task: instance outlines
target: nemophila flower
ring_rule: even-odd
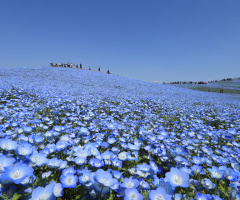
[[[240,171],[240,165],[237,163],[231,163],[232,168],[237,171]]]
[[[58,141],[56,144],[56,150],[59,151],[65,149],[68,145],[68,143],[64,141],[65,142],[61,141]]]
[[[78,149],[77,152],[76,152],[72,155],[79,157],[87,157],[91,155],[91,153],[89,149]]]
[[[101,184],[102,185],[107,187],[111,187],[117,183],[119,182],[115,179],[113,179],[111,174],[110,173],[110,172],[102,170],[103,169],[100,169],[95,172],[94,180]]]
[[[1,139],[0,142],[0,148],[6,151],[12,150],[16,150],[17,146],[17,142],[14,141],[10,139],[8,139],[4,138],[6,139]]]
[[[119,160],[120,160],[124,161],[128,159],[128,155],[129,156],[127,152],[122,152],[118,154],[118,156]]]
[[[53,193],[55,197],[61,197],[62,196],[64,192],[63,193],[63,188],[61,183],[57,183],[53,181],[51,181],[48,187],[53,187]]]
[[[7,167],[13,165],[13,163],[14,163],[16,159],[12,157],[8,157],[4,155],[0,155],[0,172],[4,172],[4,167]]]
[[[196,194],[196,199],[199,200],[210,200],[209,195],[205,194],[196,193],[198,194]]]
[[[158,167],[154,161],[150,161],[150,165],[151,169],[153,172],[153,174],[161,174],[163,172],[161,167]]]
[[[198,165],[193,165],[191,168],[193,172],[197,173],[201,173],[203,169],[203,167]]]
[[[90,181],[90,174],[92,173],[88,172],[86,172],[82,174],[79,178],[79,182],[84,185],[86,183]]]
[[[59,168],[60,169],[65,169],[67,165],[67,161],[63,161]]]
[[[201,180],[202,185],[207,189],[214,189],[215,188],[215,184],[210,181],[212,180],[205,178]]]
[[[55,144],[53,144],[49,143],[51,144],[47,144],[45,148],[49,148],[51,154],[52,153],[53,153],[57,148]]]
[[[20,183],[21,185],[26,186],[29,184],[31,184],[35,181],[37,177],[34,175],[30,176],[26,176],[24,180]]]
[[[47,165],[48,167],[52,168],[56,168],[60,167],[63,161],[61,159],[53,158],[51,159],[49,159]]]
[[[213,178],[216,178],[220,180],[224,178],[225,172],[224,170],[220,170],[218,167],[212,166],[212,170],[211,168],[208,168],[208,170],[211,174],[212,179]]]
[[[91,153],[91,154],[95,156],[100,155],[100,153],[96,146],[90,146],[89,149]]]
[[[65,188],[75,188],[77,186],[78,178],[78,177],[71,173],[67,173],[66,175],[61,174],[63,175],[60,177],[61,184],[62,182],[62,187]]]
[[[137,189],[133,188],[129,189],[126,189],[125,192],[124,200],[142,200],[143,198],[143,196],[139,193]]]
[[[46,159],[47,155],[47,154],[42,153],[38,153],[37,150],[33,149],[33,152],[29,158],[32,163],[38,166],[41,166],[42,164],[46,164],[48,161],[47,157]]]
[[[95,167],[99,168],[103,166],[104,166],[104,162],[101,160],[97,158],[92,158],[89,160],[89,164],[93,167]]]
[[[184,149],[180,146],[177,146],[173,151],[173,153],[176,153],[178,155],[182,155],[184,153]]]
[[[28,155],[32,153],[32,145],[27,142],[21,142],[23,143],[19,143],[18,148],[17,146],[16,152],[18,155],[22,155],[24,156]]]
[[[43,138],[42,135],[36,135],[33,137],[33,141],[36,143],[40,143],[43,142]]]
[[[212,197],[213,200],[224,200],[218,196],[213,194]]]
[[[147,183],[149,182],[147,182],[143,179],[142,178],[139,182],[141,187],[142,187],[143,191],[144,190],[150,189],[150,185]]]
[[[125,172],[122,172],[115,170],[113,171],[112,172],[113,176],[117,179],[119,179],[123,177],[123,175],[121,175]]]
[[[136,174],[141,177],[146,178],[151,175],[150,172],[140,171],[142,170],[136,170]]]
[[[87,173],[87,172],[91,173],[91,169],[90,171],[86,166],[84,169],[81,169],[77,170],[77,174],[80,175],[84,174],[82,173]]]
[[[151,168],[150,167],[148,164],[144,163],[140,165],[137,165],[137,170],[139,170],[143,172],[149,172]]]
[[[193,156],[192,160],[191,160],[194,164],[199,165],[201,165],[203,162],[201,158],[202,157]]]
[[[49,172],[42,173],[42,178],[48,178],[52,173],[52,171],[47,171]]]
[[[76,169],[75,171],[74,167],[71,166],[66,169],[62,170],[62,175],[64,175],[64,176],[68,174],[68,173],[75,174],[76,173]]]
[[[128,148],[133,151],[138,151],[140,149],[140,145],[136,144],[132,145],[134,144],[128,143]]]
[[[106,141],[110,144],[114,144],[116,141],[116,139],[114,138],[108,138],[108,141]]]
[[[162,188],[160,187],[155,190],[151,190],[148,195],[149,195],[149,199],[152,200],[171,200],[171,196],[165,193],[167,192]]]
[[[157,185],[157,187],[160,187],[164,189],[167,194],[172,195],[174,194],[174,189],[171,184],[167,181],[165,181],[161,179],[160,179]]]
[[[32,168],[25,164],[18,162],[20,163],[17,163],[13,166],[9,166],[4,168],[4,173],[1,177],[1,179],[5,180],[9,180],[17,184],[21,183],[25,178],[29,176],[33,176],[33,168]]]
[[[173,187],[188,187],[189,185],[189,175],[188,173],[183,171],[176,168],[171,168],[170,172],[167,172],[166,175],[166,181],[169,181]]]
[[[34,189],[33,189],[31,197],[33,197],[29,200],[55,200],[56,198],[53,193],[54,188],[53,184],[49,184],[51,185],[47,185],[44,189],[43,187],[38,187]]]
[[[181,200],[185,199],[186,195],[185,193],[184,195],[177,193],[174,194],[174,199],[172,200]],[[192,200],[193,200],[193,198],[189,199]]]
[[[91,173],[90,175],[90,179],[93,184],[94,189],[98,192],[101,192],[102,194],[106,194],[110,192],[110,188],[114,189],[113,188],[118,182],[117,180],[112,178],[112,176],[108,171],[104,171],[101,169],[100,169],[94,173]]]
[[[132,177],[128,178],[123,178],[123,184],[122,182],[121,187],[128,188],[137,188],[138,187],[140,183],[139,182],[136,178]]]
[[[29,133],[32,131],[32,128],[28,126],[24,126],[23,129],[24,132]]]
[[[113,159],[111,159],[113,166],[121,168],[122,166],[122,161],[121,161],[116,157]]]
[[[101,154],[102,159],[109,160],[111,159],[114,154],[113,153],[109,151],[105,151],[105,152]]]
[[[231,181],[235,181],[236,180],[238,175],[240,174],[231,168],[227,168],[226,166],[220,166],[219,168],[220,170],[224,170],[226,174],[225,173],[226,178],[230,180]]]
[[[106,149],[107,148],[108,148],[110,144],[107,142],[102,142],[101,147]]]
[[[87,159],[87,157],[77,157],[72,160],[78,165],[82,165],[86,163]]]

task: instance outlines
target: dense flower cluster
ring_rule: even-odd
[[[157,85],[154,89],[155,84],[135,81],[124,82],[123,78],[115,77],[116,81],[111,77],[113,84],[121,85],[121,89],[116,88],[111,95],[107,89],[104,93],[104,88],[93,95],[90,91],[83,91],[84,96],[78,98],[74,95],[70,96],[64,95],[56,97],[48,92],[21,89],[17,88],[8,89],[7,87],[0,90],[0,193],[7,200],[18,196],[23,199],[115,199],[135,200],[148,199],[152,200],[209,199],[240,199],[239,187],[240,177],[239,153],[240,149],[240,103],[234,98],[219,99],[212,94],[211,99],[207,98],[204,93],[193,92],[189,94],[187,90],[176,91],[173,87]],[[140,89],[136,89],[135,94],[127,85],[131,82],[133,89],[137,85],[145,85]],[[126,90],[124,95],[123,88],[126,83]],[[117,97],[117,90],[121,96]]]

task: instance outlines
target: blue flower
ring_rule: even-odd
[[[211,174],[212,179],[213,178],[216,178],[220,180],[224,178],[225,172],[224,170],[220,170],[220,169],[214,166],[213,165],[211,170],[211,168],[208,168],[208,170]]]
[[[129,188],[125,190],[125,193],[124,200],[142,200],[143,198],[143,196],[139,193],[137,189],[133,188],[129,189]]]
[[[210,200],[209,196],[207,194],[203,194],[197,193],[196,195],[196,199],[199,200]]]
[[[162,188],[160,187],[155,190],[152,190],[149,192],[149,196],[150,200],[159,200],[157,199],[166,200],[171,200],[171,196],[167,194],[165,190]]]
[[[122,166],[122,161],[118,160],[118,159],[116,156],[115,158],[111,160],[113,165],[113,166],[121,168]]]
[[[43,187],[38,187],[35,189],[33,189],[32,194],[32,198],[29,200],[40,200],[38,199],[47,200],[55,200],[56,198],[53,193],[54,187],[54,185],[52,184],[47,185],[44,189]]]
[[[1,139],[0,142],[0,148],[2,148],[2,149],[7,151],[12,150],[16,150],[17,146],[17,142],[16,142],[12,140],[8,139],[4,138],[6,139]]]
[[[144,172],[149,172],[150,170],[150,166],[148,164],[144,163],[140,165],[137,165],[137,170]]]
[[[127,152],[122,152],[118,154],[118,158],[123,161],[127,160],[129,155],[128,154]]]
[[[79,177],[79,181],[81,184],[85,184],[85,183],[90,181],[90,172],[85,172]]]
[[[37,150],[34,149],[33,152],[29,158],[32,162],[33,163],[37,165],[37,166],[41,166],[42,164],[46,164],[48,161],[47,157],[46,159],[47,155],[48,154],[42,153],[38,153]]]
[[[150,166],[154,174],[158,174],[162,173],[162,168],[158,167],[154,161],[150,161]]]
[[[60,178],[61,184],[62,182],[62,187],[65,188],[75,188],[77,186],[78,178],[78,177],[71,173],[67,173],[66,175],[62,175]]]
[[[33,176],[33,168],[28,166],[29,165],[24,164],[19,162],[20,163],[16,163],[14,166],[10,166],[3,168],[5,169],[5,173],[0,177],[5,180],[9,180],[17,184],[21,183],[26,177]]]
[[[4,156],[6,155],[0,155],[0,172],[4,172],[4,167],[7,167],[13,165],[14,161],[15,163],[15,158],[9,157]]]
[[[121,187],[128,188],[137,188],[139,185],[140,184],[138,180],[132,177],[128,178],[124,178],[123,180],[123,184],[122,182]]]
[[[18,155],[22,155],[24,156],[28,155],[32,153],[32,145],[27,142],[23,142],[19,144],[17,148],[16,152]]]
[[[202,179],[201,182],[204,187],[208,189],[214,189],[215,188],[215,184],[211,182],[211,180],[206,178],[204,179]]]
[[[47,171],[49,172],[42,173],[42,178],[48,178],[50,175],[51,177],[52,171]]]
[[[48,167],[52,168],[56,168],[60,167],[63,161],[61,159],[53,158],[49,160],[47,164]]]
[[[110,151],[105,151],[105,152],[101,154],[102,159],[109,160],[111,159],[114,154],[115,153],[113,153]]]
[[[94,167],[101,168],[103,165],[104,167],[104,162],[101,160],[96,158],[92,158],[89,160],[89,164]]]
[[[49,187],[53,187],[53,193],[55,197],[61,197],[62,196],[64,192],[63,193],[63,188],[61,183],[57,183],[53,181],[51,181],[48,187],[51,188]]]
[[[166,181],[169,181],[173,187],[188,187],[189,185],[189,175],[188,173],[183,171],[176,168],[171,168],[170,172],[167,172],[166,175]]]
[[[76,173],[76,169],[75,171],[74,167],[70,166],[72,167],[68,167],[68,168],[63,170],[62,173],[63,176],[65,176],[69,173],[74,174]]]
[[[96,181],[102,185],[107,187],[111,187],[117,183],[119,182],[115,179],[113,179],[111,174],[107,171],[105,171],[101,169],[97,170],[95,173],[95,178],[94,176],[95,181]]]
[[[150,185],[147,183],[149,182],[147,182],[143,179],[141,179],[140,182],[140,184],[143,190],[145,190],[150,189]]]
[[[191,168],[193,172],[197,173],[197,174],[202,172],[203,168],[202,166],[197,165],[193,165]]]
[[[82,165],[86,163],[87,159],[87,157],[77,157],[72,160],[78,165]]]
[[[113,179],[111,174],[110,173],[110,172],[99,169],[99,170],[94,173],[93,172],[90,176],[90,179],[93,184],[94,189],[98,192],[101,192],[102,194],[106,194],[110,192],[110,188],[113,189],[114,189],[115,185],[119,184],[117,183],[119,182],[115,179]]]
[[[123,175],[121,175],[125,172],[122,172],[115,170],[113,171],[112,172],[113,176],[117,179],[119,179],[123,177]]]

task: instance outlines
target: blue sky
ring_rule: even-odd
[[[91,66],[94,70],[98,67],[105,71],[109,69],[113,74],[141,80],[165,82],[176,81],[198,81],[240,76],[240,0],[234,0],[127,0],[0,0],[0,67],[48,66],[50,62],[63,62],[82,63],[84,68]]]

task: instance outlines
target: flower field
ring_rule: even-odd
[[[240,185],[240,95],[220,94],[195,91],[177,87],[135,80],[96,72],[71,69],[42,67],[38,68],[8,69],[1,68],[0,75],[0,193],[2,199],[30,199],[34,200],[57,199],[83,199],[112,200],[116,199],[133,200],[149,199],[154,200],[169,200],[194,199],[201,200],[240,199],[239,189]]]

